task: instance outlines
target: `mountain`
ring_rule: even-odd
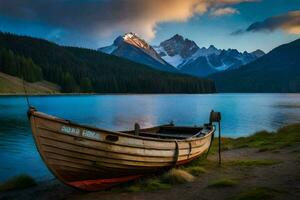
[[[261,50],[258,49],[258,50],[252,52],[251,54],[256,57],[258,58],[263,56],[264,55],[266,54]]]
[[[189,58],[198,51],[199,47],[197,46],[195,42],[191,41],[192,40],[185,39],[181,36],[177,34],[171,38],[165,41],[161,42],[159,46],[155,46],[154,48],[159,55],[166,61],[173,66],[177,68],[187,59]]]
[[[128,33],[123,36],[116,38],[112,45],[97,49],[102,52],[131,60],[143,64],[150,66],[156,69],[166,71],[178,73],[182,73],[200,77],[204,77],[208,75],[222,71],[236,69],[243,65],[255,60],[265,54],[262,50],[257,50],[251,53],[245,52],[241,53],[235,49],[221,50],[212,45],[207,48],[204,47],[200,48],[195,42],[177,34],[170,38],[162,42],[157,46],[153,46],[153,47],[133,33]]]
[[[97,49],[100,51],[108,54],[113,55],[131,60],[135,62],[136,62],[147,65],[159,70],[173,72],[177,72],[178,70],[169,64],[159,56],[155,50],[146,42],[135,34],[133,33],[128,33],[123,36],[120,36],[116,38],[112,45]]]
[[[115,56],[102,53],[98,51],[89,49],[61,46],[45,40],[29,37],[0,32],[0,71],[4,73],[17,77],[21,77],[30,82],[43,82],[44,80],[56,84],[61,87],[61,92],[86,92],[109,93],[209,93],[216,92],[213,81],[208,80],[181,74],[177,74],[160,71],[144,65]]]
[[[251,53],[245,52],[241,53],[235,49],[221,50],[212,45],[208,48],[203,47],[199,48],[195,42],[184,38],[177,34],[171,38],[165,41],[161,42],[159,46],[155,46],[154,48],[161,57],[169,63],[180,70],[180,72],[189,74],[197,76],[204,76],[221,71],[230,70],[238,68],[243,65],[248,63],[264,55],[264,52],[260,50],[255,51]]]
[[[261,50],[259,50],[249,53],[246,50],[242,53],[235,49],[220,50],[213,46],[208,47],[207,49],[203,48],[199,49],[193,56],[181,65],[181,72],[185,72],[185,73],[197,76],[202,77],[215,73],[222,71],[226,71],[236,69],[255,60],[260,57],[264,54]]]
[[[282,45],[274,49],[267,54],[254,61],[235,70],[221,72],[208,77],[216,81],[217,88],[219,92],[292,92],[300,92],[300,59],[299,55],[300,49],[300,38],[290,43]]]

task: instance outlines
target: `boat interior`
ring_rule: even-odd
[[[136,135],[146,137],[156,138],[165,139],[185,139],[193,137],[200,137],[206,135],[209,131],[211,129],[200,127],[187,127],[183,126],[165,125],[151,128],[141,129],[140,129],[138,124],[136,124],[134,130],[128,131],[121,131],[124,133]]]

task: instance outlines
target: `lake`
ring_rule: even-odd
[[[116,130],[133,129],[135,121],[143,127],[167,123],[173,120],[175,124],[184,125],[200,125],[208,122],[209,113],[212,109],[222,112],[222,135],[225,136],[235,137],[246,136],[260,130],[267,130],[272,131],[286,124],[300,122],[300,94],[220,94],[186,95],[97,95],[75,96],[35,96],[29,98],[30,103],[40,111],[81,123],[108,129]],[[39,180],[45,180],[53,178],[42,161],[36,149],[32,136],[26,114],[27,107],[25,98],[21,96],[17,97],[13,96],[0,96],[0,182],[17,175],[26,173],[31,175]]]

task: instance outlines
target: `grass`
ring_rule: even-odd
[[[152,178],[145,179],[141,179],[137,181],[133,184],[127,187],[126,190],[126,191],[131,192],[148,191],[153,191],[158,190],[167,189],[171,188],[171,185],[167,183],[164,183],[160,178],[156,177],[152,177]]]
[[[125,186],[125,190],[129,192],[150,191],[160,190],[164,189],[168,189],[172,187],[172,185],[182,184],[183,183],[191,182],[193,181],[195,177],[186,171],[185,171],[181,169],[171,169],[171,170],[159,176],[154,176],[138,180],[129,185]]]
[[[204,169],[206,171],[205,169],[209,169],[214,167],[219,165],[218,164],[216,161],[208,160],[206,159],[205,155],[203,155],[198,158],[187,164],[181,167],[182,169],[188,171],[190,167],[191,168],[196,167],[200,167]]]
[[[258,148],[260,152],[274,150],[276,150],[287,147],[297,144],[300,144],[300,124],[293,124],[291,125],[285,126],[281,128],[276,132],[261,131],[247,137],[240,137],[235,139],[233,138],[222,138],[222,150],[227,150],[241,148]],[[216,153],[218,148],[218,141],[216,138],[213,144],[212,149],[212,153]]]
[[[198,166],[190,166],[192,167],[187,167],[182,169],[186,171],[189,173],[194,176],[199,176],[205,173],[207,173],[207,171],[204,167]]]
[[[0,191],[6,191],[18,189],[23,189],[31,187],[36,185],[36,181],[31,177],[27,175],[19,175],[1,184],[0,185]]]
[[[245,190],[239,193],[235,196],[229,199],[230,200],[258,200],[273,199],[280,191],[273,189],[265,187],[257,187],[251,189]]]
[[[190,182],[194,181],[195,177],[186,171],[185,171],[181,169],[171,169],[171,170],[162,176],[162,180],[167,183],[172,184],[178,184]]]
[[[10,94],[23,94],[24,92],[23,83],[22,79],[0,72],[0,95],[1,93]],[[28,93],[34,93],[38,94],[40,93],[44,94],[59,93],[60,87],[57,85],[46,81],[31,83],[29,83],[25,81],[26,83],[26,88]]]
[[[223,178],[221,179],[220,179],[213,181],[208,184],[208,187],[213,187],[217,188],[224,187],[230,187],[234,186],[238,184],[238,181],[228,178]]]
[[[224,165],[231,166],[241,166],[245,167],[260,166],[265,166],[274,165],[280,163],[281,163],[281,161],[275,160],[269,160],[261,159],[257,160],[251,159],[241,159],[237,160],[234,160],[223,162]]]

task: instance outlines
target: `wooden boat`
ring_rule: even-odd
[[[213,125],[206,125],[202,127],[191,127],[175,126],[172,124],[143,129],[139,129],[138,125],[133,131],[110,131],[78,124],[59,118],[42,113],[31,107],[28,111],[28,115],[37,148],[42,158],[52,173],[60,180],[67,185],[84,190],[93,191],[108,188],[114,185],[132,180],[144,175],[187,163],[193,160],[209,150],[215,129]]]

